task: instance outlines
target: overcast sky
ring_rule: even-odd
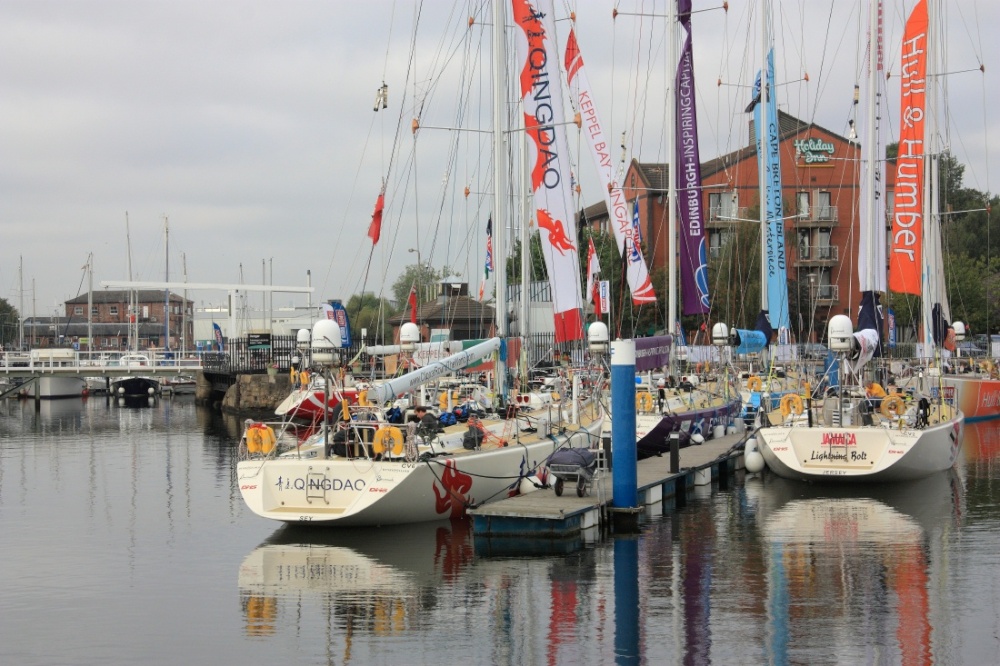
[[[472,4],[430,0],[422,8],[412,70],[408,59],[417,3],[404,1],[190,1],[2,0],[0,15],[0,295],[19,308],[22,257],[25,314],[49,315],[66,299],[87,291],[82,267],[94,253],[94,282],[128,279],[127,214],[134,280],[163,280],[166,273],[164,229],[169,219],[169,279],[188,282],[305,285],[309,269],[317,301],[387,288],[419,252],[424,263],[449,266],[478,286],[488,201],[487,136],[470,132],[457,136],[428,126],[488,127],[490,40],[478,38],[468,51],[458,38],[468,33],[467,18]],[[664,2],[619,2],[617,21],[608,0],[593,0],[576,5],[578,37],[602,118],[642,161],[663,161],[663,18],[630,16],[639,9],[663,14]],[[801,0],[774,3],[780,108],[839,133],[846,133],[853,85],[858,78],[858,4],[849,0]],[[696,2],[693,22],[702,160],[745,145],[745,107],[759,52],[753,1],[731,0],[727,15],[716,2]],[[957,0],[949,17],[949,71],[987,69],[949,77],[952,152],[968,166],[965,185],[991,190],[987,163],[996,170],[997,113],[996,73],[1000,57],[994,26],[1000,25],[1000,1]],[[887,62],[896,76],[906,1],[886,2]],[[367,230],[376,196],[388,171],[386,221],[369,271]],[[577,159],[585,206],[601,200],[588,154]],[[414,92],[424,112],[416,146],[408,128],[398,151],[391,148],[400,118],[407,128],[414,113]],[[374,93],[384,80],[389,86],[389,109],[373,114]],[[189,292],[198,307],[223,303],[223,292]],[[304,297],[278,296],[273,305],[305,304]],[[898,127],[898,103],[891,102],[891,133]],[[454,109],[456,99],[467,100],[462,116]],[[898,99],[898,84],[889,83],[889,97]],[[558,24],[562,42],[569,22]]]

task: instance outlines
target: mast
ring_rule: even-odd
[[[24,300],[23,277],[23,256],[19,256],[19,351],[24,351]]]
[[[93,270],[92,266],[93,262],[93,253],[91,252],[88,256],[87,264],[88,280],[88,337],[88,352],[93,352],[93,328],[92,330],[93,320]]]
[[[923,218],[926,223],[922,237],[923,251],[921,307],[924,330],[925,354],[929,357],[935,356],[937,344],[934,338],[935,322],[933,311],[939,290],[935,267],[930,266],[935,257],[935,240],[938,236],[937,197],[938,183],[936,125],[936,84],[938,47],[936,43],[937,37],[935,28],[936,8],[932,0],[927,0],[926,71],[925,115],[928,121],[924,126],[924,159],[923,163],[924,187],[922,195]]]
[[[505,106],[506,84],[506,53],[504,37],[505,15],[505,2],[494,0],[493,5],[493,64],[493,151],[494,155],[493,180],[493,205],[496,222],[494,240],[494,250],[497,257],[495,315],[497,337],[504,339],[507,334],[506,294],[507,288],[506,265],[506,245],[507,219],[505,201],[506,187],[506,159],[504,135],[506,124]],[[506,391],[506,365],[499,354],[496,363],[496,393],[498,397],[504,396]],[[526,297],[526,285],[522,285],[522,300]],[[528,250],[522,247],[522,253]]]
[[[165,351],[169,351],[169,343],[170,297],[170,293],[169,288],[165,288],[165,297],[164,318],[165,334],[163,347]],[[165,250],[165,282],[169,283],[169,224],[167,216],[164,216]]]
[[[760,236],[760,275],[761,309],[763,313],[769,313],[769,301],[767,283],[768,274],[767,245],[766,239],[768,226],[767,207],[765,199],[765,194],[767,190],[767,176],[764,166],[763,154],[766,149],[764,128],[768,101],[770,94],[767,83],[768,61],[767,56],[769,43],[768,38],[768,20],[770,5],[769,1],[765,0],[760,7],[760,103],[759,111],[761,115],[761,120],[756,130],[758,173]],[[766,344],[770,346],[770,339]]]
[[[677,311],[677,268],[676,264],[677,240],[676,202],[677,193],[675,176],[677,165],[675,130],[676,118],[676,83],[673,74],[677,62],[676,33],[676,0],[671,0],[668,4],[666,51],[668,72],[666,77],[669,93],[666,108],[666,122],[667,154],[670,161],[669,169],[667,202],[668,210],[667,230],[668,242],[668,286],[667,331],[668,335],[676,335]],[[672,365],[676,358],[676,350],[670,357]],[[678,349],[675,343],[674,350]]]

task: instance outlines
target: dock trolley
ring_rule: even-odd
[[[557,496],[561,496],[566,482],[575,483],[577,488],[577,493],[580,498],[588,493],[592,485],[597,466],[597,452],[591,449],[581,448],[562,448],[553,453],[549,460],[548,468],[555,477],[554,490]]]

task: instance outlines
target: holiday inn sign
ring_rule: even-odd
[[[811,138],[807,139],[798,139],[794,141],[794,146],[796,150],[796,160],[804,162],[807,165],[814,165],[825,164],[829,162],[834,152],[834,144],[831,142],[825,142],[816,138]]]

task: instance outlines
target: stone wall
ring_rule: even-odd
[[[220,407],[224,413],[236,413],[260,411],[272,412],[291,393],[291,385],[288,373],[280,373],[274,376],[264,375],[240,375],[236,383],[228,389]]]

